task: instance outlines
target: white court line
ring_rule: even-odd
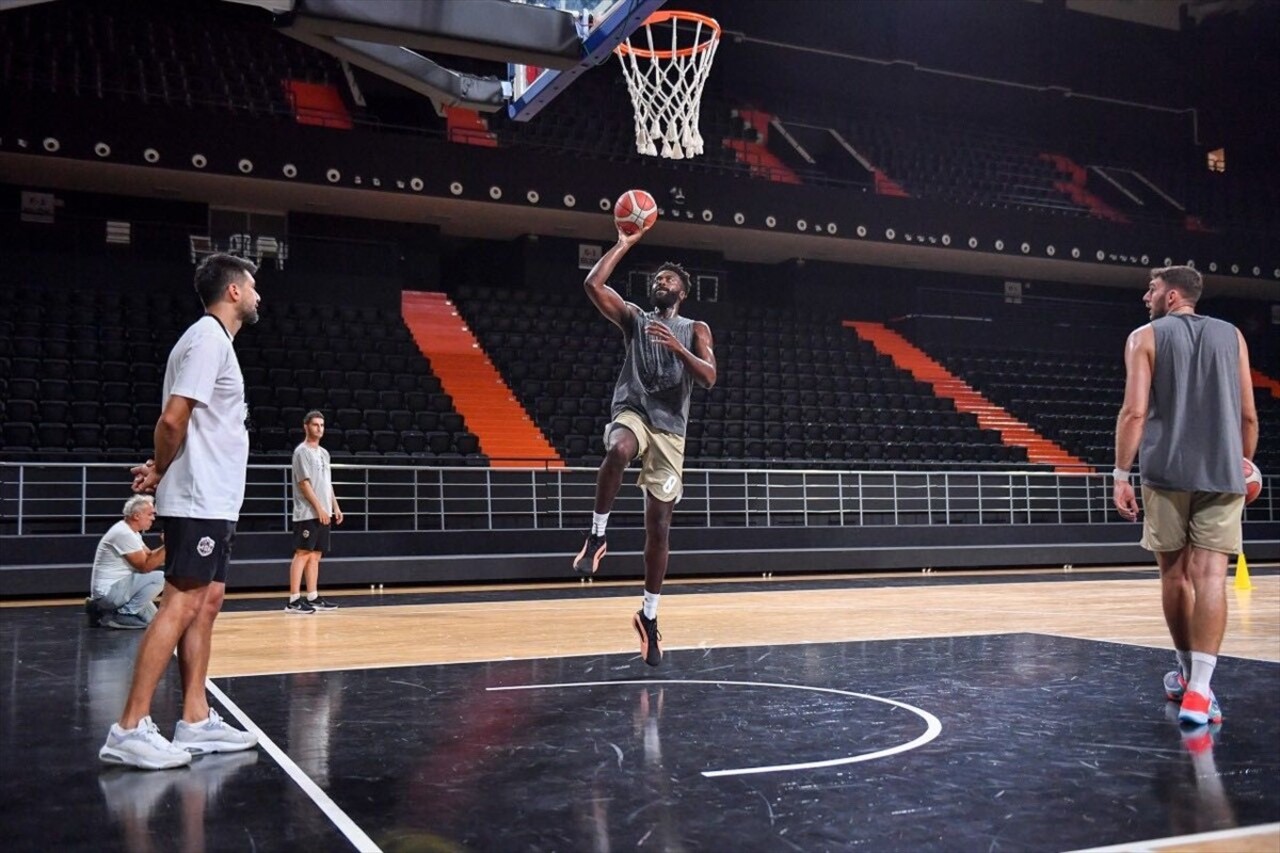
[[[912,741],[886,749],[864,754],[812,762],[707,771],[701,773],[705,778],[824,768],[851,764],[889,756],[923,746],[937,737],[942,729],[940,721],[933,715],[919,708],[896,700],[843,690],[802,685],[762,682],[686,679],[636,679],[602,682],[553,683],[490,687],[486,691],[502,691],[611,686],[630,684],[694,684],[781,688],[833,694],[865,699],[901,707],[921,717],[926,723],[926,731]]]
[[[218,700],[246,729],[258,736],[260,745],[285,771],[312,800],[356,849],[362,853],[382,853],[380,849],[348,815],[305,773],[228,697],[210,680],[206,680],[206,687]]]
[[[1280,823],[1272,823],[1248,827],[1244,827],[1187,835],[1123,843],[1111,846],[1082,849],[1072,853],[1149,853],[1174,846],[1183,847],[1204,842],[1231,840],[1280,831]]]

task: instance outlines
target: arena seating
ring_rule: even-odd
[[[490,132],[502,146],[548,149],[613,162],[641,163],[665,171],[729,172],[767,180],[773,175],[765,162],[754,162],[750,144],[761,136],[738,118],[745,112],[774,109],[817,162],[809,163],[779,133],[767,136],[768,153],[782,162],[805,184],[843,186],[862,193],[870,186],[867,170],[825,132],[833,127],[892,183],[910,195],[964,205],[1073,217],[1089,216],[1090,205],[1056,187],[1065,177],[1040,155],[1060,153],[1085,170],[1086,189],[1129,221],[1157,221],[1174,227],[1253,230],[1277,225],[1280,178],[1263,174],[1209,174],[1198,149],[1188,145],[1186,157],[1132,163],[1108,150],[1106,138],[1038,139],[953,118],[927,114],[905,103],[892,115],[842,103],[834,116],[832,105],[748,104],[760,94],[736,92],[733,78],[712,74],[703,97],[700,125],[707,149],[701,158],[676,161],[642,157],[634,149],[632,108],[621,75],[600,70],[577,79],[570,97],[556,99],[534,122],[516,123],[500,112],[484,117]],[[18,8],[0,15],[0,90],[126,101],[156,106],[288,117],[296,115],[289,82],[332,86],[331,98],[342,100],[340,127],[354,122],[370,131],[394,133],[405,128],[444,136],[446,124],[431,112],[376,98],[359,107],[346,91],[341,68],[335,58],[269,29],[255,12],[224,3],[190,2],[177,11],[171,3],[115,0],[62,0]],[[1090,165],[1106,168],[1142,200],[1137,204]],[[1126,173],[1140,171],[1161,193]]]
[[[1053,186],[1057,177],[1052,165],[1037,158],[1042,148],[1029,140],[1021,140],[979,127],[916,116],[910,119],[866,118],[849,123],[842,129],[851,143],[866,154],[872,162],[911,194],[958,204],[1075,216],[1087,215],[1087,209],[1074,203]]]
[[[343,80],[337,60],[259,25],[249,25],[233,10],[200,3],[184,4],[180,11],[169,4],[68,0],[13,10],[0,15],[0,87],[43,93],[130,101],[152,104],[264,114],[291,115],[291,106],[283,84],[287,79],[326,84]]]
[[[302,417],[312,407],[325,412],[327,423],[326,445],[335,459],[358,458],[363,462],[462,465],[487,465],[478,445],[395,311],[323,304],[274,302],[260,323],[236,340],[251,411],[252,451],[261,462],[285,459],[300,439]],[[133,460],[151,449],[154,426],[159,413],[164,365],[170,348],[196,313],[195,296],[130,293],[109,290],[66,292],[17,288],[0,293],[0,432],[3,436],[3,458],[74,461]],[[64,323],[66,303],[82,306],[83,322]]]
[[[1123,397],[1124,365],[1114,356],[1029,351],[1006,348],[965,347],[951,349],[943,354],[935,353],[949,370],[967,381],[986,396],[1074,454],[1095,465],[1104,466],[1113,462],[1115,421]]]
[[[356,457],[363,461],[409,464],[488,464],[478,450],[478,439],[468,430],[396,311],[321,304],[273,304],[271,313],[237,344],[254,422],[255,450],[268,455],[289,454],[301,436],[301,420],[307,409],[318,409],[326,413],[326,445],[336,459]]]
[[[979,346],[949,348],[943,353],[934,353],[949,369],[1041,433],[1092,464],[1104,469],[1114,463],[1116,418],[1124,398],[1125,368],[1115,353],[1073,353]],[[1280,464],[1280,442],[1263,428],[1255,461],[1267,472]],[[1275,423],[1280,416],[1280,402],[1267,389],[1254,389],[1260,424]]]
[[[826,314],[744,308],[718,311],[714,323],[719,379],[712,391],[694,390],[686,452],[691,465],[703,467],[786,466],[837,468],[865,466],[907,468],[945,464],[1026,466],[1025,450],[1002,445],[996,432],[979,429],[973,416],[959,413]],[[454,297],[465,318],[521,402],[569,464],[597,465],[603,448],[601,436],[623,355],[618,334],[581,295],[558,293],[538,294],[484,287],[460,287]]]

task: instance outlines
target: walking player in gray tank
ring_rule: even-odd
[[[622,330],[626,355],[613,395],[610,423],[604,428],[605,457],[598,473],[592,526],[572,565],[575,573],[594,575],[607,551],[606,525],[626,468],[635,457],[643,461],[638,483],[645,492],[645,579],[643,605],[633,618],[643,660],[652,667],[661,663],[661,636],[657,627],[657,608],[669,557],[669,532],[673,508],[681,496],[685,438],[693,384],[708,388],[715,384],[717,372],[711,332],[707,324],[679,316],[679,310],[689,291],[689,275],[678,263],[663,263],[654,274],[649,285],[652,312],[626,301],[606,283],[621,259],[641,238],[644,233],[626,234],[619,230],[617,243],[596,263],[584,282],[588,296],[603,315]]]
[[[1142,547],[1155,552],[1161,577],[1163,611],[1177,653],[1178,668],[1165,675],[1164,688],[1168,700],[1180,703],[1179,720],[1190,727],[1221,723],[1222,711],[1209,685],[1227,623],[1225,582],[1229,555],[1241,551],[1244,496],[1242,458],[1253,458],[1259,433],[1246,344],[1238,329],[1226,322],[1197,314],[1194,309],[1203,289],[1202,275],[1188,266],[1154,269],[1144,299],[1152,321],[1130,333],[1125,350],[1126,390],[1117,425],[1113,501],[1122,517],[1136,521],[1140,510],[1128,475],[1136,456],[1140,459],[1144,520]]]

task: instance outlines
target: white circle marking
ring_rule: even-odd
[[[884,703],[905,709],[922,718],[926,724],[925,732],[909,742],[869,753],[819,761],[707,771],[702,771],[702,775],[708,778],[778,772],[817,769],[858,763],[885,757],[915,749],[932,741],[942,732],[941,722],[927,711],[897,700],[844,690],[803,685],[762,682],[686,679],[635,679],[603,682],[552,683],[490,687],[486,691],[503,691],[590,687],[605,687],[618,685],[685,684],[723,685],[801,690],[846,696]]]

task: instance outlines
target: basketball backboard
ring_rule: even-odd
[[[559,69],[518,63],[509,64],[509,76],[512,88],[508,110],[509,117],[517,121],[529,121],[583,72],[608,61],[615,48],[653,13],[662,6],[665,0],[509,0],[513,3],[536,5],[557,10],[573,16],[582,44],[582,60],[570,68]]]
[[[234,0],[265,8],[273,13],[282,32],[366,70],[381,75],[430,98],[439,111],[456,106],[488,113],[505,108],[512,119],[527,122],[586,70],[607,61],[615,48],[666,0],[421,0],[411,3],[394,0]],[[506,76],[455,71],[450,56],[504,64]]]

